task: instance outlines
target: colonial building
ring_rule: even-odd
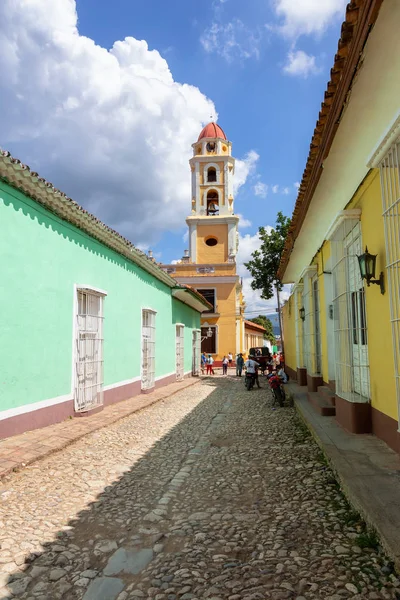
[[[400,452],[399,418],[400,396],[400,80],[400,3],[396,0],[358,0],[348,4],[337,53],[311,145],[279,271],[282,282],[293,284],[292,294],[283,311],[286,364],[293,377],[308,388],[309,400],[321,414],[334,415],[341,425],[355,433],[373,433]]]
[[[0,291],[0,438],[101,409],[105,405],[123,400],[198,372],[200,363],[200,312],[211,308],[200,293],[178,283],[132,244],[18,161],[0,150],[0,246],[1,266]]]
[[[236,258],[238,247],[238,226],[239,218],[234,212],[233,182],[235,167],[235,160],[231,154],[232,146],[221,127],[213,122],[206,125],[193,145],[193,156],[190,160],[192,183],[191,213],[186,219],[189,229],[189,248],[178,264],[161,266],[181,284],[189,284],[204,296],[213,308],[202,315],[201,324],[202,350],[213,355],[217,363],[230,352],[234,355],[244,350],[244,305],[241,282],[236,270]]]
[[[243,349],[244,353],[248,354],[250,349],[260,347],[267,346],[271,350],[272,347],[270,343],[263,339],[266,332],[266,329],[260,325],[249,320],[245,320],[245,341]]]

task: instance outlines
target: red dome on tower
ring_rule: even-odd
[[[205,126],[201,132],[199,136],[198,141],[203,138],[221,138],[225,140],[227,140],[227,138],[222,128],[217,124],[213,122],[211,122]]]

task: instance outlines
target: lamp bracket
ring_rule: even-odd
[[[384,273],[382,272],[381,271],[379,278],[380,279],[370,279],[367,283],[368,287],[372,282],[372,284],[376,284],[380,286],[380,290],[382,295],[386,294],[385,293],[384,277]]]

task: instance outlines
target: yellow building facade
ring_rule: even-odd
[[[329,98],[329,103],[323,104],[311,146],[279,272],[282,282],[292,284],[291,294],[283,309],[285,356],[289,373],[301,385],[307,386],[309,400],[321,414],[334,415],[341,425],[354,433],[374,433],[394,449],[400,451],[399,419],[400,391],[400,79],[392,75],[400,70],[400,4],[394,0],[385,0],[382,4],[371,1],[360,4],[357,16],[349,6],[343,30],[347,36],[338,43],[342,58],[337,55],[325,99]],[[362,271],[367,248],[376,258],[375,273]],[[368,28],[364,28],[365,19],[369,19]]]
[[[217,366],[224,356],[230,353],[234,356],[243,351],[244,339],[244,305],[241,282],[236,270],[236,258],[238,247],[238,226],[239,218],[234,212],[233,182],[235,167],[235,160],[231,153],[232,146],[221,127],[214,123],[209,123],[201,132],[197,141],[192,145],[193,153],[190,163],[192,188],[191,213],[186,220],[189,230],[189,248],[178,264],[161,266],[180,283],[189,285],[199,291],[212,305],[213,309],[202,314],[201,327],[202,351],[212,354]]]

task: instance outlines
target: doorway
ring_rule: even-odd
[[[179,324],[176,327],[176,376],[177,380],[182,380],[184,377],[184,326]]]
[[[201,349],[201,330],[194,330],[192,333],[192,376],[198,376],[200,373]]]
[[[142,310],[142,361],[141,386],[142,390],[148,390],[153,388],[155,384],[155,319],[156,315],[154,311],[146,309]]]
[[[362,280],[361,278],[357,256],[362,253],[361,244],[361,235],[359,235],[347,245],[348,265],[349,306],[350,336],[350,344],[352,351],[352,374],[353,390],[355,394],[368,399],[370,394],[369,391],[369,373],[366,316],[365,299],[365,294]]]
[[[103,404],[103,297],[89,290],[77,289],[77,316],[75,383],[75,411],[80,412],[85,412]]]
[[[321,347],[321,340],[320,317],[319,288],[318,276],[316,276],[313,280],[312,284],[313,288],[313,304],[314,312],[313,310],[314,324],[314,342],[315,348],[314,365],[315,373],[320,374],[322,373],[321,356],[322,352]]]

